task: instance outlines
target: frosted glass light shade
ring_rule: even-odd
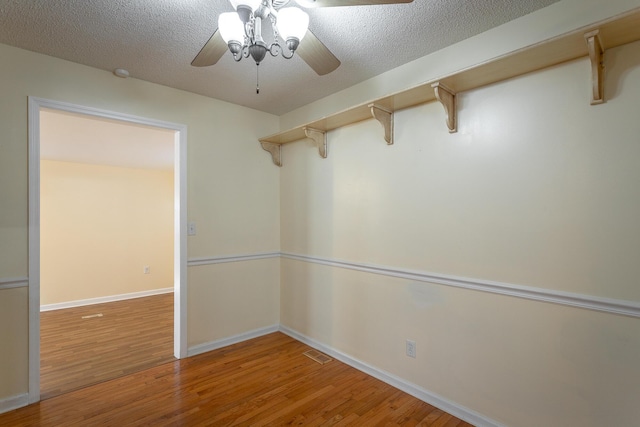
[[[230,2],[236,11],[239,5],[240,6],[245,6],[249,7],[252,11],[255,11],[260,5],[262,1],[263,0],[230,0]]]
[[[230,40],[236,41],[242,44],[244,37],[244,25],[236,12],[228,12],[226,13],[220,13],[218,21],[218,27],[223,40],[228,44]]]
[[[278,11],[277,26],[281,36],[285,40],[293,37],[301,41],[307,31],[309,22],[309,17],[307,13],[296,7],[287,7]]]
[[[296,0],[296,4],[297,3],[301,6],[307,8],[316,8],[317,6],[317,2],[316,4],[315,0]]]

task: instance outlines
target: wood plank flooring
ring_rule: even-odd
[[[467,423],[336,360],[322,365],[303,355],[309,347],[281,333],[268,335],[189,358],[172,362],[59,396],[1,415],[0,425],[7,426],[264,426],[294,425],[315,426],[405,426],[470,427]]]
[[[46,399],[54,396],[175,360],[173,356],[173,293],[93,305],[45,312],[41,312],[41,398]]]

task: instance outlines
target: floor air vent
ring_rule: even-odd
[[[304,355],[321,364],[325,364],[333,360],[333,359],[326,355],[316,350],[310,350],[303,353]]]

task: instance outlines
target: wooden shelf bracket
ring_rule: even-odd
[[[393,135],[394,131],[393,116],[393,112],[386,109],[376,104],[370,104],[369,107],[371,111],[373,117],[380,122],[384,129],[384,138],[388,146],[394,144]]]
[[[457,132],[457,112],[456,93],[439,82],[436,82],[431,85],[434,90],[436,98],[443,106],[446,114],[446,123],[450,133],[454,133]]]
[[[587,43],[588,51],[591,63],[592,75],[592,94],[591,105],[600,104],[604,102],[604,51],[601,43],[599,30],[598,29],[585,33],[584,37]]]
[[[280,167],[282,166],[281,155],[281,144],[259,141],[263,149],[271,154],[272,158],[274,164]]]
[[[327,145],[326,132],[316,129],[305,127],[304,130],[306,137],[312,140],[315,146],[318,148],[320,156],[323,158],[327,158]]]

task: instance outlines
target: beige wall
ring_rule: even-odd
[[[174,208],[173,171],[133,168],[41,160],[41,222],[41,274],[40,289],[41,305],[61,303],[173,287],[173,214]],[[150,266],[150,274],[144,274],[144,266]]]
[[[28,374],[28,359],[25,346],[28,335],[28,295],[27,288],[16,288],[12,289],[0,290],[0,337],[2,345],[0,352],[0,400],[15,397],[19,392],[26,393],[25,386]]]
[[[188,238],[188,257],[192,258],[279,251],[279,169],[272,164],[269,155],[260,148],[257,138],[276,132],[278,128],[278,117],[227,103],[131,78],[121,80],[110,73],[0,44],[0,128],[3,132],[0,152],[0,278],[26,277],[28,273],[28,241],[27,98],[33,96],[187,125],[187,185],[188,219],[197,223],[197,235]],[[27,293],[25,288],[0,290],[2,335],[2,362],[0,366],[0,402],[28,393],[26,363],[28,359],[27,308]],[[209,281],[200,281],[200,275],[196,274],[188,283],[188,330],[199,330],[197,340],[188,335],[188,343],[209,342],[219,337],[226,326],[213,321],[209,315],[211,305]],[[238,312],[269,313],[254,318],[254,325],[271,326],[279,314],[278,303],[228,297],[228,305]],[[277,286],[280,277],[270,275],[280,260],[272,259],[264,263],[248,264],[247,268],[258,270],[250,278],[261,278],[258,283],[247,281],[246,275],[230,272],[225,276],[229,286],[238,283],[245,288],[264,287],[264,282]],[[226,297],[216,295],[216,303],[224,305]],[[207,266],[189,267],[189,273],[202,269]]]
[[[189,347],[234,336],[279,324],[279,306],[280,260],[276,258],[237,262],[223,263],[189,268],[188,281],[190,286],[194,291],[189,293],[188,306],[202,306],[202,302],[195,299],[200,298],[206,301],[207,310],[188,310],[189,336]]]
[[[459,132],[448,134],[441,105],[432,103],[395,113],[395,146],[386,146],[379,123],[371,120],[329,132],[329,157],[323,161],[306,141],[285,146],[281,182],[282,251],[391,268],[452,275],[637,302],[640,298],[639,276],[640,236],[639,159],[640,42],[607,51],[606,104],[590,107],[590,64],[584,59],[459,95]],[[282,259],[281,323],[315,340],[508,426],[632,426],[640,417],[636,396],[640,396],[640,320],[634,318],[332,267],[290,259]],[[405,339],[417,341],[417,359],[405,357]]]

